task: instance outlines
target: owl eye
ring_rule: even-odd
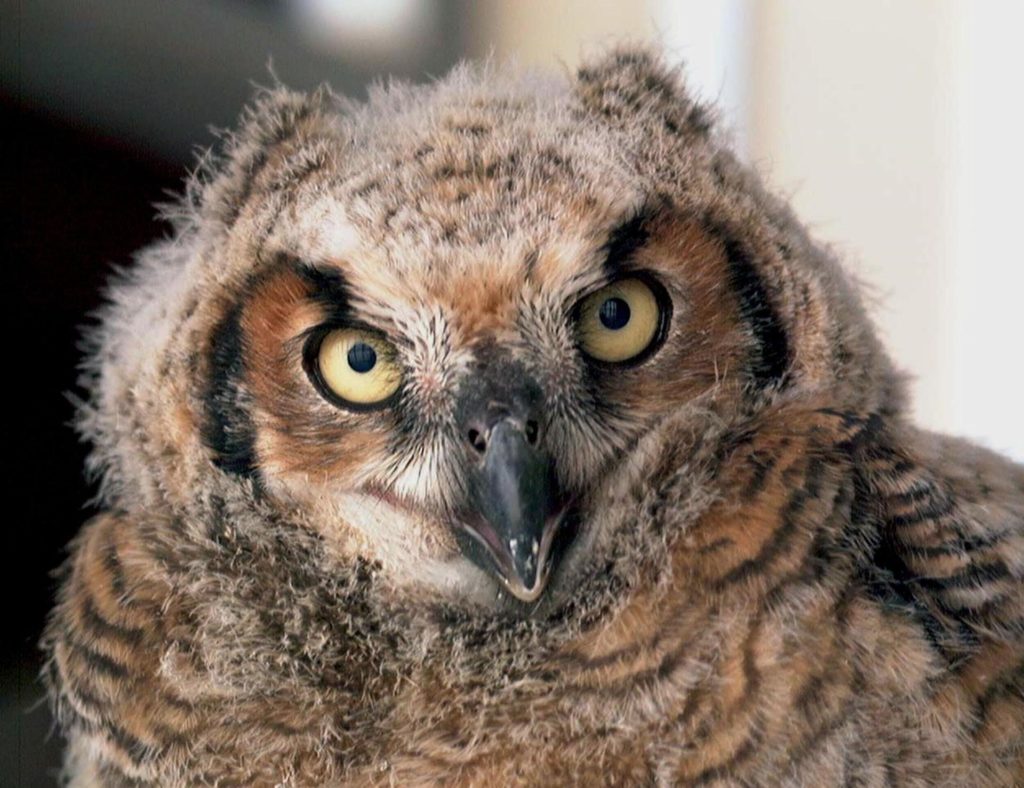
[[[653,348],[662,335],[667,310],[662,306],[666,302],[648,281],[638,278],[623,278],[584,298],[578,306],[577,330],[582,350],[589,356],[601,362],[614,363],[634,360]]]
[[[367,406],[382,403],[396,392],[401,382],[401,372],[397,362],[395,349],[391,344],[372,332],[355,328],[339,328],[328,331],[323,337],[315,356],[316,376],[325,388],[344,404]]]

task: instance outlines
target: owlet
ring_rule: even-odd
[[[102,509],[77,538],[45,638],[47,682],[68,744],[66,770],[75,785],[363,785],[1022,786],[1024,776],[1024,467],[964,442],[922,431],[908,421],[902,384],[840,263],[728,148],[708,109],[686,93],[678,73],[647,49],[612,50],[562,80],[463,66],[432,85],[377,88],[363,104],[276,88],[262,92],[172,211],[173,235],[149,247],[116,283],[91,340],[79,429],[93,447],[89,468],[100,479]]]

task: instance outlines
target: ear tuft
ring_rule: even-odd
[[[294,91],[279,85],[270,88],[260,88],[249,105],[243,112],[239,122],[239,129],[231,138],[232,147],[243,147],[249,145],[259,148],[268,148],[286,140],[312,119],[324,112],[331,94],[325,86],[309,93]]]
[[[184,202],[222,224],[231,225],[252,192],[256,183],[264,174],[271,162],[283,159],[276,154],[311,142],[322,135],[329,126],[333,95],[326,86],[309,93],[295,91],[277,85],[259,89],[240,117],[237,130],[222,133],[219,149],[206,153],[187,188]]]
[[[713,125],[713,115],[708,107],[693,100],[688,96],[683,83],[681,68],[667,65],[663,57],[650,47],[627,46],[618,48],[592,62],[578,68],[575,90],[584,109],[611,122],[634,123],[638,120],[656,118],[667,132],[674,135],[707,137]]]

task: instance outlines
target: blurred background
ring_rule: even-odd
[[[6,518],[10,624],[0,665],[0,784],[53,785],[60,752],[42,696],[35,645],[56,584],[47,573],[60,563],[64,546],[91,511],[81,470],[84,451],[68,427],[75,376],[77,328],[99,303],[102,284],[112,267],[129,263],[134,250],[168,230],[154,221],[153,205],[178,188],[198,149],[214,141],[210,128],[231,126],[256,82],[269,82],[268,63],[285,84],[307,89],[324,80],[351,97],[362,97],[367,82],[390,75],[426,81],[465,57],[496,56],[550,69],[571,70],[582,56],[623,38],[659,40],[671,57],[687,63],[691,88],[719,103],[740,153],[793,201],[818,238],[834,246],[868,288],[873,313],[894,357],[912,376],[916,417],[929,428],[965,435],[1024,461],[1024,422],[1017,407],[1024,393],[1024,248],[1017,238],[1024,208],[1024,113],[1022,102],[1024,4],[982,0],[861,0],[855,4],[814,0],[521,0],[505,2],[449,0],[0,0],[0,127],[4,155],[0,243],[15,291],[7,331],[10,457],[8,495],[16,504]]]

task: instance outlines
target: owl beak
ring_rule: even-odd
[[[557,491],[557,484],[551,459],[540,445],[536,422],[507,415],[495,420],[484,433],[477,432],[474,446],[476,459],[468,478],[470,513],[463,520],[463,550],[475,563],[494,574],[512,595],[524,602],[532,602],[538,599],[546,587],[554,561],[553,548],[566,508]]]

